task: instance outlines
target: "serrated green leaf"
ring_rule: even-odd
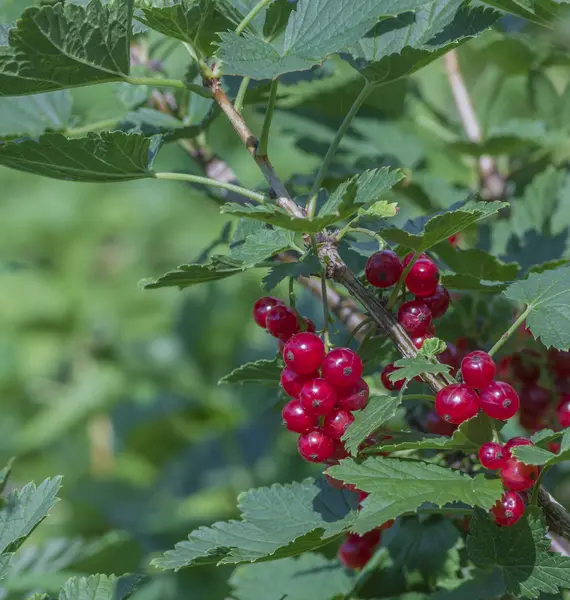
[[[563,434],[560,443],[560,449],[557,454],[536,446],[517,446],[513,448],[512,455],[527,464],[541,466],[548,468],[564,461],[570,460],[570,430],[566,429]],[[544,441],[544,437],[538,441]]]
[[[546,347],[552,346],[560,350],[568,350],[570,346],[570,267],[567,266],[541,273],[531,273],[528,278],[514,283],[507,288],[504,293],[507,298],[527,305],[528,315],[526,319],[526,324],[535,338],[539,338]]]
[[[362,508],[352,529],[358,533],[363,533],[405,513],[416,511],[422,504],[429,502],[440,506],[454,502],[462,502],[470,506],[479,506],[488,510],[502,495],[502,485],[499,479],[491,480],[482,475],[471,478],[461,472],[431,464],[391,458],[372,457],[359,464],[351,459],[342,460],[339,465],[328,468],[327,473],[336,478],[355,485],[360,489],[370,494],[361,504]]]
[[[480,280],[504,282],[515,280],[521,266],[515,262],[505,262],[490,254],[482,250],[474,248],[465,250],[452,248],[450,244],[444,242],[436,247],[434,250],[438,257],[445,262],[447,266],[457,274],[467,274]]]
[[[305,219],[291,216],[283,210],[277,206],[268,204],[262,205],[227,203],[221,207],[222,214],[232,214],[240,217],[259,220],[266,223],[292,231],[301,232],[316,233],[331,222],[332,218],[328,216],[325,220],[319,219]]]
[[[359,447],[364,440],[395,415],[398,408],[402,402],[402,395],[394,396],[387,395],[379,396],[372,396],[365,408],[355,414],[355,420],[347,429],[342,438],[349,453],[354,456],[357,454]]]
[[[60,3],[27,9],[9,33],[9,46],[0,50],[0,96],[15,96],[56,90],[91,84],[120,80],[129,73],[130,55],[131,21],[134,0],[128,0],[103,5],[97,0],[93,0],[85,7]]]
[[[281,252],[290,249],[294,241],[294,235],[289,231],[279,228],[275,229],[263,228],[254,234],[248,235],[244,241],[232,247],[231,252],[231,257],[243,263],[245,268],[251,267]]]
[[[541,444],[545,444],[561,436],[563,432],[555,432],[550,429],[541,429],[533,434],[530,439],[535,445]]]
[[[438,338],[430,338],[425,340],[421,348],[418,353],[421,356],[428,358],[435,356],[443,352],[447,349],[447,343],[442,340]]]
[[[271,560],[297,555],[317,548],[349,528],[356,518],[357,497],[349,492],[336,490],[322,480],[307,479],[303,482],[285,485],[275,484],[268,488],[253,489],[240,495],[238,499],[243,520],[215,523],[211,528],[201,527],[190,534],[188,540],[181,542],[173,549],[153,561],[154,566],[164,569],[177,569],[206,563],[233,564]],[[276,529],[275,523],[281,524]]]
[[[560,6],[565,0],[484,0],[485,3],[491,6],[537,23],[543,25],[550,23],[559,13]]]
[[[451,369],[449,366],[441,363],[432,363],[424,356],[419,354],[415,357],[411,358],[403,358],[398,360],[393,364],[398,369],[389,374],[390,380],[394,382],[404,380],[409,381],[424,373],[430,373],[434,374],[445,373],[449,373]]]
[[[292,11],[295,10],[295,4],[287,0],[274,0],[269,6],[267,10],[263,30],[263,34],[266,39],[269,40],[273,39],[283,31],[287,25]]]
[[[124,600],[130,596],[143,577],[139,575],[127,575],[119,577],[112,575],[98,575],[87,577],[74,577],[68,580],[62,589],[59,595],[59,600]]]
[[[470,200],[461,207],[444,212],[430,218],[423,217],[407,223],[404,230],[389,228],[382,230],[382,236],[386,239],[412,249],[418,252],[422,252],[447,239],[451,236],[484,219],[496,213],[509,204],[502,202],[486,202],[474,200]]]
[[[561,589],[570,588],[570,558],[550,551],[550,542],[546,537],[547,532],[539,509],[527,508],[524,517],[511,527],[499,527],[484,511],[476,510],[470,524],[470,535],[467,542],[469,557],[475,565],[483,569],[490,570],[501,579],[505,593],[518,597],[538,598],[541,592],[555,594]]]
[[[8,462],[6,466],[0,472],[0,494],[4,492],[6,486],[8,481],[11,474],[13,463],[15,459],[12,457]]]
[[[84,138],[70,139],[56,133],[42,135],[38,140],[12,141],[0,145],[0,164],[12,168],[53,178],[69,181],[97,182],[125,181],[153,177],[152,163],[160,141],[135,133],[116,132],[90,133]]]
[[[321,264],[314,254],[309,254],[299,262],[281,263],[271,268],[267,274],[262,278],[263,289],[267,291],[271,291],[285,279],[290,277],[297,278],[302,276],[307,277],[320,272],[322,269]]]
[[[465,273],[451,273],[443,271],[445,272],[441,272],[441,284],[448,289],[460,290],[467,291],[467,290],[496,294],[500,293],[507,288],[507,283],[501,283],[490,281],[484,281],[475,276]]]
[[[398,209],[397,203],[390,203],[386,201],[379,201],[374,203],[369,208],[359,208],[357,214],[357,218],[388,218],[396,216]]]
[[[283,366],[282,361],[277,358],[270,360],[263,359],[253,362],[247,363],[235,369],[230,373],[219,380],[219,384],[234,383],[240,384],[249,383],[267,384],[277,386],[280,380],[280,376]]]
[[[269,563],[239,566],[234,572],[230,580],[230,585],[234,588],[232,595],[236,600],[281,600],[285,598],[289,600],[306,600],[309,589],[311,600],[331,600],[331,598],[343,597],[350,592],[354,583],[354,576],[336,560],[330,560],[319,554],[308,553],[296,558],[287,558]]]

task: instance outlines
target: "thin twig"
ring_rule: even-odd
[[[272,120],[276,103],[278,86],[279,86],[279,79],[277,78],[272,81],[270,91],[265,117],[259,142],[256,154],[257,157],[267,156],[268,148],[268,144],[271,125]]]

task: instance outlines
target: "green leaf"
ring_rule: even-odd
[[[0,472],[0,494],[3,493],[10,477],[14,460],[12,457],[8,462],[6,466]]]
[[[486,509],[490,509],[502,494],[502,485],[500,479],[490,480],[479,474],[473,479],[461,472],[431,464],[391,458],[372,457],[359,464],[352,459],[342,460],[339,465],[328,468],[327,473],[340,480],[356,485],[358,489],[371,493],[361,504],[362,508],[352,529],[358,533],[363,533],[405,513],[416,511],[420,506],[427,502],[441,506],[453,502],[462,502],[470,506],[479,506]]]
[[[541,466],[548,468],[564,461],[570,460],[570,430],[566,429],[563,433],[560,444],[560,449],[558,453],[551,452],[536,446],[517,446],[513,448],[512,455],[527,464]],[[525,451],[521,451],[524,447]]]
[[[359,447],[363,441],[378,429],[385,423],[395,416],[396,412],[402,401],[402,394],[395,396],[388,395],[378,396],[373,395],[370,399],[368,404],[363,410],[359,411],[355,414],[355,420],[347,429],[342,438],[349,453],[355,457],[358,452]]]
[[[553,346],[560,350],[568,350],[570,346],[570,267],[566,266],[557,269],[540,273],[531,273],[527,279],[516,282],[509,286],[504,293],[506,297],[512,300],[524,303],[530,311],[526,319],[526,324],[535,338],[539,338],[546,347]]]
[[[548,24],[560,14],[560,4],[565,2],[565,0],[484,0],[486,4],[542,25]]]
[[[239,566],[234,572],[230,580],[230,585],[234,588],[232,597],[238,600],[307,600],[307,590],[310,590],[311,600],[331,600],[331,598],[343,597],[350,592],[354,583],[354,576],[336,560],[330,560],[319,554],[308,553],[296,558],[287,558],[269,563]]]
[[[209,264],[192,264],[179,266],[177,270],[166,273],[165,275],[150,283],[144,285],[145,289],[155,289],[165,287],[177,287],[180,289],[203,283],[224,279],[240,273],[245,270],[244,264],[228,256],[214,255]]]
[[[277,358],[270,360],[263,359],[253,362],[247,363],[235,369],[230,373],[219,380],[219,384],[234,383],[240,384],[249,383],[266,384],[276,386],[279,384],[280,376],[283,366],[281,360]]]
[[[532,435],[530,439],[535,445],[543,444],[543,445],[561,436],[563,432],[555,432],[550,429],[541,429]]]
[[[113,575],[93,575],[87,578],[83,577],[74,577],[68,580],[62,589],[59,595],[59,600],[123,600],[129,597],[143,577],[139,575],[126,575],[119,578]]]
[[[9,33],[9,47],[0,50],[0,96],[13,96],[38,93],[98,83],[120,80],[129,73],[130,55],[131,21],[134,0],[127,0],[103,5],[97,0],[93,0],[85,7],[60,3],[27,9]]]
[[[307,277],[320,272],[322,268],[319,261],[314,254],[311,253],[306,255],[303,259],[297,262],[285,263],[281,263],[271,268],[267,274],[262,278],[263,290],[270,292],[285,279],[290,277],[297,278],[302,276]]]
[[[268,488],[253,489],[240,495],[238,499],[243,520],[215,523],[211,528],[201,527],[190,534],[188,540],[181,542],[173,549],[152,562],[159,568],[177,570],[184,567],[210,563],[227,564],[273,560],[303,553],[319,547],[349,528],[356,518],[357,498],[353,493],[336,490],[322,480],[307,479],[303,482],[284,485],[276,484]]]
[[[415,357],[411,358],[403,358],[398,360],[393,364],[398,369],[389,375],[390,380],[394,382],[404,380],[409,381],[424,373],[433,373],[431,374],[447,373],[451,370],[449,366],[441,363],[433,363],[426,357],[419,354]]]
[[[470,200],[458,209],[446,211],[431,218],[422,217],[407,223],[404,230],[389,228],[382,230],[382,236],[386,239],[412,249],[418,252],[422,252],[447,239],[451,236],[492,215],[509,205],[503,202],[486,202],[474,200]]]
[[[447,343],[442,340],[438,338],[430,338],[425,340],[421,348],[418,353],[421,356],[428,358],[435,356],[443,352],[447,349]]]
[[[232,258],[242,262],[246,268],[251,267],[291,247],[294,241],[293,233],[279,228],[275,229],[263,228],[254,234],[248,235],[242,243],[232,247],[231,254]]]
[[[515,262],[506,263],[491,254],[482,250],[473,248],[465,250],[459,249],[453,249],[449,243],[444,242],[436,247],[434,250],[438,257],[446,263],[448,267],[458,274],[467,274],[480,280],[505,282],[515,280],[521,266]]]
[[[397,203],[390,203],[386,201],[377,201],[368,208],[359,208],[357,212],[357,218],[388,218],[396,216],[398,212],[398,208]]]
[[[517,597],[538,598],[541,593],[554,594],[563,589],[570,587],[570,558],[550,551],[550,542],[546,537],[547,532],[539,509],[527,507],[524,517],[511,527],[499,527],[487,514],[480,510],[476,510],[470,524],[470,535],[467,541],[469,557],[477,567],[491,571],[502,583],[505,593]]]
[[[287,25],[292,11],[295,10],[295,5],[288,0],[274,0],[269,6],[267,10],[263,30],[264,37],[269,40],[273,39],[283,31]]]
[[[57,133],[43,135],[37,140],[14,141],[0,144],[0,164],[12,168],[53,178],[69,181],[98,182],[110,182],[134,180],[153,176],[152,163],[158,147],[158,139],[149,138],[137,133],[128,134],[116,131],[98,134],[90,133],[85,137],[76,139],[68,139]]]
[[[496,294],[500,293],[506,289],[508,283],[500,283],[489,281],[484,281],[475,276],[465,273],[451,273],[443,271],[445,272],[441,272],[441,284],[448,289],[477,291],[485,293],[491,293]]]
[[[277,206],[268,204],[262,205],[227,203],[221,207],[221,214],[230,214],[241,217],[251,219],[256,219],[271,225],[297,232],[302,232],[315,233],[319,231],[326,225],[322,225],[322,220],[314,219],[305,219],[291,216],[286,212]],[[324,222],[328,223],[332,220],[330,217]]]
[[[369,81],[386,83],[411,74],[471,37],[478,35],[490,27],[498,19],[498,14],[493,10],[469,7],[461,0],[436,0],[419,7],[415,13],[409,12],[390,19],[385,19],[379,22],[372,31],[350,47],[348,54],[343,56],[351,65],[362,73]],[[407,9],[403,7],[399,12],[403,13]]]

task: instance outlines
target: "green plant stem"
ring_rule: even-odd
[[[369,318],[365,318],[360,324],[351,331],[346,343],[345,346],[349,346],[352,341],[355,337],[358,332],[363,328],[373,323],[373,320],[370,316]]]
[[[241,83],[234,103],[234,107],[237,112],[241,113],[244,103],[246,93],[251,80],[252,79],[248,77],[244,77]]]
[[[277,77],[271,83],[269,99],[261,135],[256,153],[256,156],[262,157],[267,156],[268,150],[268,144],[271,125],[272,120],[276,103],[279,81]]]
[[[212,94],[210,90],[199,85],[190,83],[185,83],[183,80],[143,77],[123,76],[123,80],[128,83],[135,85],[146,85],[154,87],[172,87],[174,88],[188,90],[206,98],[212,98]]]
[[[326,351],[328,351],[330,347],[329,328],[329,315],[327,291],[326,274],[326,267],[322,265],[321,279],[322,299],[324,323],[323,330],[323,337]],[[311,233],[310,238],[314,253],[317,258],[319,257],[318,247],[316,235]]]
[[[240,35],[257,15],[264,8],[274,0],[260,0],[251,10],[244,18],[238,26],[235,31],[236,35]]]
[[[408,400],[422,400],[427,401],[431,403],[435,403],[435,397],[431,395],[423,394],[408,394],[410,395],[405,395],[401,398],[405,401]]]
[[[90,132],[100,131],[103,130],[107,130],[116,126],[119,120],[116,118],[111,119],[103,120],[84,125],[79,127],[66,129],[63,134],[68,137],[80,137]]]
[[[400,292],[404,284],[406,278],[411,269],[417,260],[419,255],[415,251],[412,258],[402,273],[391,294],[387,303],[386,308],[389,312],[392,310],[396,303]]]
[[[289,289],[288,293],[289,297],[289,302],[292,309],[296,311],[296,298],[294,292],[294,284],[295,278],[290,276],[289,281]]]
[[[321,166],[317,174],[310,193],[310,198],[307,207],[308,216],[314,216],[318,192],[326,176],[327,172],[340,144],[350,125],[362,105],[375,86],[368,81],[354,102],[340,127],[336,133],[324,158]]]
[[[153,175],[157,179],[182,181],[220,188],[240,194],[262,204],[269,200],[265,195],[233,184],[219,181],[205,177],[182,173],[157,172]]]
[[[488,353],[490,356],[494,356],[517,330],[520,326],[525,320],[533,308],[529,305],[523,312],[519,317],[511,326],[501,337],[495,344]]]

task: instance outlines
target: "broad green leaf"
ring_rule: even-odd
[[[541,444],[543,445],[561,436],[563,432],[555,432],[550,429],[542,429],[534,433],[530,438],[533,443],[537,445]]]
[[[425,340],[421,348],[418,353],[421,356],[428,358],[435,356],[443,352],[447,349],[447,343],[442,340],[436,337]]]
[[[9,46],[0,50],[0,96],[14,96],[44,92],[85,85],[120,80],[129,73],[130,55],[131,21],[134,0],[126,0],[103,5],[97,0],[93,0],[85,7],[60,3],[27,9],[9,33]]]
[[[355,43],[363,37],[375,24],[378,18],[397,14],[433,4],[433,0],[360,0],[357,11],[351,0],[299,0],[295,11],[291,13],[287,26],[282,47],[277,48],[269,43],[251,35],[238,36],[234,33],[220,33],[221,40],[219,56],[223,61],[225,74],[247,76],[257,79],[272,79],[289,72],[309,69],[324,60],[327,56]]]
[[[302,276],[307,277],[321,272],[322,268],[320,262],[313,253],[306,255],[301,261],[286,263],[281,263],[271,268],[269,272],[263,277],[262,281],[264,290],[271,291],[280,283],[285,279],[290,277],[297,278]]]
[[[382,230],[382,236],[386,239],[412,249],[418,252],[422,252],[447,239],[451,236],[484,219],[496,213],[509,204],[502,202],[486,202],[474,200],[470,200],[459,208],[447,211],[430,218],[423,217],[407,223],[404,230],[389,228]]]
[[[539,447],[533,446],[516,446],[513,450],[512,455],[527,464],[549,467],[564,461],[570,460],[570,430],[566,429],[563,434],[560,443],[561,445],[558,453],[553,453]]]
[[[149,138],[137,133],[128,134],[116,131],[98,134],[90,133],[84,138],[69,139],[60,134],[44,134],[37,140],[14,141],[0,144],[0,165],[56,179],[62,179],[68,181],[97,182],[113,182],[134,180],[153,176],[152,163],[158,148],[158,139]]]
[[[0,494],[3,493],[10,477],[14,460],[12,457],[8,462],[6,466],[0,472]]]
[[[139,575],[127,575],[119,577],[112,575],[93,575],[89,577],[74,577],[68,580],[63,587],[59,595],[58,600],[124,600],[130,596],[143,577]]]
[[[269,40],[273,39],[283,31],[286,27],[292,11],[295,10],[295,4],[287,0],[274,0],[269,6],[267,10],[263,30],[264,37]]]
[[[310,590],[310,600],[331,600],[331,598],[343,597],[350,592],[354,583],[354,576],[336,560],[330,560],[319,554],[308,553],[296,558],[286,558],[269,563],[246,565],[238,567],[230,579],[230,584],[233,588],[232,597],[236,600],[281,600],[285,598],[289,600],[307,600],[307,591]]]
[[[419,354],[415,357],[411,358],[404,358],[397,360],[393,365],[398,368],[389,375],[390,380],[394,382],[404,380],[409,381],[424,373],[433,373],[431,374],[448,373],[452,369],[448,366],[441,363],[433,363],[426,357]]]
[[[254,234],[248,235],[243,242],[231,248],[231,255],[234,259],[242,262],[245,268],[251,267],[283,251],[287,250],[292,246],[294,239],[293,233],[280,228],[274,229],[270,229],[264,227]]]
[[[275,358],[271,360],[264,359],[253,362],[247,363],[235,369],[230,373],[220,379],[219,384],[232,383],[240,384],[247,383],[267,384],[277,386],[279,385],[280,375],[283,367],[281,359]]]
[[[342,438],[349,453],[355,457],[358,452],[359,447],[363,441],[393,417],[402,402],[401,394],[397,396],[384,395],[380,396],[373,395],[370,399],[368,404],[363,410],[359,411],[355,415],[355,420],[348,428]]]
[[[498,19],[498,14],[493,10],[481,8],[471,8],[461,0],[435,0],[417,8],[416,13],[400,11],[398,16],[380,21],[370,33],[351,45],[347,54],[342,56],[371,82],[386,83],[411,74],[471,37],[477,36],[491,26]]]
[[[492,281],[487,281],[479,279],[480,278],[466,273],[451,273],[443,271],[441,274],[441,284],[448,289],[477,291],[485,293],[498,294],[505,290],[507,286],[507,283],[500,283]]]
[[[390,203],[386,201],[377,201],[367,208],[359,208],[357,214],[357,218],[388,218],[396,216],[399,210],[396,203]]]
[[[454,502],[462,502],[470,506],[479,506],[486,509],[490,509],[502,494],[502,485],[499,479],[491,480],[482,475],[471,478],[461,472],[431,464],[391,458],[370,457],[360,464],[351,459],[342,460],[339,465],[328,468],[327,473],[340,480],[356,485],[357,488],[370,494],[361,504],[362,508],[352,528],[356,533],[363,533],[405,513],[414,512],[427,501],[440,506]]]
[[[221,208],[222,214],[230,214],[245,218],[256,219],[269,224],[296,232],[301,232],[316,233],[332,222],[338,217],[328,217],[324,219],[315,218],[311,219],[305,219],[291,216],[279,207],[275,205],[258,205],[248,204],[226,203]]]
[[[244,271],[245,267],[240,261],[235,260],[228,256],[214,255],[208,264],[195,264],[179,266],[176,271],[172,271],[152,282],[144,285],[145,289],[155,289],[165,287],[177,287],[181,289],[199,284],[222,279],[238,274]]]
[[[506,297],[512,300],[524,303],[530,311],[526,319],[526,324],[535,338],[539,338],[546,347],[552,346],[560,350],[566,350],[570,348],[570,267],[566,266],[557,269],[540,273],[531,273],[527,279],[516,282],[509,286],[504,293]]]
[[[491,6],[537,23],[543,25],[547,25],[560,14],[560,4],[564,4],[565,0],[484,0],[485,3]]]
[[[484,511],[476,510],[470,524],[470,535],[467,541],[469,557],[477,567],[488,570],[493,570],[493,574],[501,580],[505,593],[517,597],[538,598],[541,593],[555,594],[561,589],[570,588],[570,558],[550,551],[550,541],[546,536],[547,532],[539,509],[527,507],[524,517],[511,527],[499,527]]]
[[[473,248],[465,250],[459,249],[453,249],[450,244],[444,242],[433,250],[445,264],[457,274],[467,274],[481,280],[505,282],[515,280],[521,266],[515,262],[508,263],[501,260],[485,251],[479,249]]]
[[[210,527],[201,527],[190,534],[188,540],[181,542],[173,549],[153,561],[154,566],[164,569],[175,569],[207,563],[228,564],[273,560],[296,555],[318,548],[350,527],[356,518],[357,497],[349,492],[336,490],[322,480],[307,479],[303,482],[284,485],[276,484],[268,488],[253,489],[240,495],[238,499],[243,520],[216,523]]]

